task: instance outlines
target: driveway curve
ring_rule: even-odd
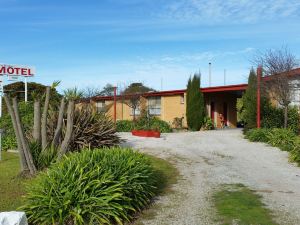
[[[288,162],[288,154],[277,149],[262,143],[252,143],[243,138],[241,130],[234,130],[209,131],[163,134],[161,139],[135,137],[128,133],[120,133],[120,136],[126,140],[125,145],[130,146],[143,152],[151,154],[171,161],[179,170],[181,177],[178,182],[172,187],[173,191],[171,193],[161,197],[156,201],[154,209],[153,216],[138,221],[138,224],[153,225],[188,225],[217,224],[215,211],[211,200],[211,196],[218,188],[221,184],[228,184],[241,183],[256,191],[263,196],[263,201],[274,213],[274,217],[279,224],[300,224],[300,168],[293,164]]]

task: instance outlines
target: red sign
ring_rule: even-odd
[[[29,77],[34,76],[35,72],[35,69],[31,67],[24,66],[10,65],[6,65],[0,64],[0,75],[17,76],[24,76]]]

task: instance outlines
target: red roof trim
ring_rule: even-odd
[[[242,91],[246,89],[247,88],[247,84],[238,84],[240,85],[235,85],[221,86],[211,87],[201,88],[201,91],[204,93],[223,92],[232,91]],[[183,90],[172,90],[168,91],[150,92],[146,93],[142,96],[146,97],[163,96],[165,96],[180,95],[185,93],[186,91],[186,89],[181,89]],[[96,96],[91,99],[95,101],[104,100],[113,100],[113,96]],[[122,96],[117,96],[117,98],[120,98]]]
[[[201,91],[204,93],[221,92],[232,91],[241,91],[246,90],[246,89],[248,85],[246,84],[240,84],[238,85],[233,85],[223,86],[209,87],[205,88],[201,88]]]

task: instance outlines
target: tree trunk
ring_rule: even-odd
[[[12,106],[10,102],[10,100],[5,94],[4,99],[5,100],[7,107],[8,111],[11,117],[12,122],[15,133],[16,138],[18,147],[18,150],[20,158],[21,172],[29,171],[29,170],[25,156],[23,149],[22,144],[19,133],[17,124],[16,119]]]
[[[46,93],[44,106],[43,111],[41,126],[41,130],[42,144],[42,148],[44,149],[46,148],[48,143],[47,142],[47,115],[49,106],[50,96],[50,91],[51,91],[50,87],[46,87]]]
[[[67,123],[65,136],[60,148],[59,159],[65,154],[66,154],[67,151],[72,137],[73,129],[74,114],[75,106],[74,100],[69,100],[67,112]]]
[[[64,111],[65,105],[65,100],[66,99],[62,98],[59,110],[58,120],[57,122],[57,126],[55,131],[54,136],[52,143],[53,146],[56,147],[58,146],[60,137],[61,137],[61,134],[63,122]]]
[[[33,138],[37,143],[41,143],[41,107],[40,100],[35,100],[34,105],[34,119],[33,134]]]
[[[285,106],[284,109],[284,128],[286,129],[288,126],[288,106]]]
[[[28,143],[27,138],[26,140],[23,127],[19,114],[18,105],[16,97],[14,98],[13,99],[13,108],[15,116],[17,126],[20,139],[26,160],[29,170],[32,175],[34,175],[36,172],[37,171],[35,166],[33,160]]]
[[[134,117],[136,117],[135,112],[136,112],[136,108],[133,108],[133,120],[134,122],[136,118]]]

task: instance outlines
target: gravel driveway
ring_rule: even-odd
[[[210,198],[220,185],[225,184],[241,183],[258,192],[263,196],[263,201],[274,213],[274,215],[279,224],[300,224],[300,169],[293,164],[288,162],[288,154],[277,149],[266,145],[262,143],[251,143],[243,138],[241,130],[235,130],[213,131],[164,134],[161,139],[135,137],[128,133],[120,133],[121,137],[127,140],[126,144],[142,151],[172,161],[180,172],[181,176],[178,183],[173,186],[174,191],[158,199],[154,208],[153,216],[138,221],[139,224],[152,225],[157,225],[161,224],[170,225],[188,225],[217,224],[215,211]]]

